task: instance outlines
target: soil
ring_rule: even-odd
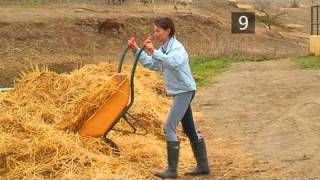
[[[320,70],[301,70],[289,59],[276,60],[263,62],[253,62],[239,63],[234,65],[231,70],[218,77],[212,85],[201,91],[195,99],[195,104],[197,111],[201,111],[201,119],[198,125],[205,137],[209,139],[218,137],[227,140],[236,142],[240,144],[241,148],[253,155],[256,162],[261,164],[254,167],[260,169],[263,163],[265,172],[255,177],[264,178],[274,176],[274,178],[282,178],[287,177],[301,179],[320,178],[320,157],[319,153],[320,147],[320,97]],[[270,168],[265,169],[265,165],[270,165]],[[214,149],[209,150],[214,154]],[[274,174],[275,171],[281,174]]]
[[[171,3],[156,3],[152,13],[152,8],[131,2],[120,5],[109,5],[93,0],[86,3],[82,2],[68,3],[54,3],[34,6],[0,5],[0,87],[11,86],[19,71],[23,70],[33,64],[47,65],[51,69],[61,72],[69,71],[85,64],[106,61],[118,61],[121,51],[126,45],[127,39],[134,36],[142,43],[145,37],[153,32],[153,18],[160,16],[169,16],[174,19],[177,29],[177,37],[185,46],[191,57],[208,56],[224,56],[252,58],[259,57],[279,57],[295,55],[305,55],[308,51],[308,28],[290,30],[273,26],[272,31],[268,31],[263,23],[257,23],[255,34],[249,34],[243,35],[231,34],[230,13],[241,10],[228,5],[227,1],[196,1],[191,14],[183,8],[176,12]],[[107,19],[112,19],[124,24],[125,29],[120,32],[109,31],[102,34],[98,33],[99,24]],[[299,8],[299,21],[308,22],[309,7]],[[283,24],[291,23],[298,18],[292,17],[290,13],[285,18],[292,18]]]
[[[147,35],[152,33],[153,27],[152,23],[154,18],[160,16],[169,16],[173,18],[177,27],[177,37],[186,47],[191,57],[208,56],[226,56],[252,58],[257,57],[288,57],[294,55],[304,55],[308,53],[308,28],[300,29],[285,29],[273,26],[272,31],[268,31],[263,23],[257,23],[255,34],[243,35],[230,34],[230,13],[240,10],[228,5],[227,1],[195,1],[192,15],[184,11],[176,12],[171,3],[161,3],[156,5],[153,13],[150,7],[129,3],[120,6],[114,5],[108,5],[91,0],[89,3],[61,3],[35,6],[0,6],[0,87],[12,86],[19,72],[27,68],[32,64],[46,65],[51,69],[58,72],[67,72],[86,64],[107,61],[117,62],[121,51],[126,45],[127,39],[132,36],[138,37],[140,44]],[[198,116],[198,126],[206,139],[212,171],[212,175],[201,178],[231,179],[242,178],[265,179],[292,177],[301,178],[320,177],[320,157],[317,153],[320,149],[320,124],[319,120],[320,106],[320,74],[318,70],[301,70],[288,59],[260,62],[248,62],[236,63],[230,70],[219,77],[207,88],[200,90],[194,101],[195,111]],[[296,11],[289,11],[288,15],[282,19],[286,25],[292,21],[308,24],[309,12],[309,7],[302,7]],[[120,32],[111,31],[103,34],[98,34],[98,25],[106,19],[113,19],[124,24],[125,28]],[[133,59],[130,52],[128,62]],[[218,147],[222,153],[217,153]]]

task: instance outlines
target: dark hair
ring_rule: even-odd
[[[167,17],[159,17],[155,19],[154,22],[155,25],[162,28],[163,29],[167,30],[170,29],[170,31],[169,36],[172,37],[175,35],[175,27],[174,23],[171,18]]]

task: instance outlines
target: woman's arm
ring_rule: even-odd
[[[188,56],[183,46],[179,46],[171,50],[170,51],[168,54],[164,53],[160,50],[155,50],[150,36],[144,41],[144,45],[147,52],[148,51],[149,54],[152,54],[152,59],[156,61],[173,70],[179,70],[188,58]]]
[[[160,63],[154,60],[152,56],[149,56],[146,52],[142,51],[139,59],[139,62],[145,67],[155,71],[159,71],[161,70]],[[140,49],[139,47],[135,53],[135,56],[137,56],[139,51],[140,51]]]
[[[187,55],[183,49],[184,48],[174,48],[176,49],[172,49],[169,54],[166,54],[164,53],[160,50],[154,50],[152,57],[157,61],[160,63],[161,63],[167,67],[168,67],[175,70],[179,70],[182,66],[185,60],[188,59]]]
[[[159,71],[161,70],[161,66],[160,66],[159,62],[157,62],[151,57],[153,56],[149,56],[146,52],[142,51],[139,58],[139,61],[143,66],[155,71]],[[134,37],[133,37],[128,40],[128,46],[133,52],[135,56],[136,58],[140,50]]]

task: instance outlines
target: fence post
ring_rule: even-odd
[[[313,11],[314,9],[312,5],[311,7],[311,35],[313,35],[313,18],[314,16],[313,13],[314,15]]]
[[[316,24],[317,22],[316,26],[317,30],[317,35],[319,35],[319,8],[320,6],[318,5],[316,7],[317,13]]]

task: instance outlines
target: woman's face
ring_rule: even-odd
[[[166,30],[158,26],[154,25],[154,35],[155,39],[161,43],[164,43],[169,39],[170,29]]]

